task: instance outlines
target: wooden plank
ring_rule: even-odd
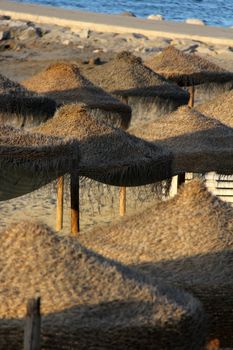
[[[208,173],[206,173],[204,177],[206,178],[204,179],[210,179],[218,181],[220,180],[223,181],[227,181],[232,180],[233,182],[233,175],[227,175],[219,174],[212,172]]]
[[[233,189],[233,182],[218,182],[216,187],[219,189]]]
[[[221,189],[216,188],[212,190],[212,194],[213,192],[215,195],[222,196],[233,197],[233,190],[231,189],[225,189],[227,188]]]
[[[27,309],[25,326],[24,339],[24,350],[40,350],[41,348],[40,342],[41,326],[40,304],[40,297],[38,297],[34,299],[30,299],[27,304]]]
[[[233,197],[229,197],[219,196],[217,197],[223,201],[228,202],[226,203],[232,204],[233,202]]]

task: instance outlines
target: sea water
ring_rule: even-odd
[[[204,20],[208,25],[221,26],[233,26],[233,0],[17,0],[20,2],[29,3],[33,3],[80,10],[94,12],[115,14],[130,11],[139,17],[146,17],[152,14],[160,14],[167,20],[182,21],[188,18],[195,18]]]

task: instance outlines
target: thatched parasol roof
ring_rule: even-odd
[[[233,81],[233,73],[227,71],[215,64],[197,55],[185,53],[177,49],[173,46],[169,46],[164,49],[162,53],[151,58],[144,63],[154,71],[168,79],[175,82],[181,86],[194,85],[213,82],[220,83],[224,83],[229,81]]]
[[[116,95],[122,96],[153,97],[160,97],[166,99],[175,99],[179,105],[182,104],[187,104],[189,97],[188,93],[175,85],[168,82],[161,76],[145,66],[142,62],[141,58],[135,56],[129,52],[124,51],[116,55],[114,59],[105,64],[91,67],[93,68],[85,69],[85,75],[97,85]]]
[[[142,262],[147,262],[153,260],[159,261],[165,259],[172,259],[209,253],[233,247],[233,208],[227,203],[214,196],[208,191],[203,183],[198,178],[182,186],[175,197],[167,201],[157,203],[135,216],[133,215],[124,219],[119,223],[103,228],[98,228],[93,231],[81,233],[80,238],[81,242],[90,248],[110,258],[132,264]]]
[[[32,96],[35,95],[20,84],[7,78],[7,77],[1,74],[0,75],[0,94],[13,94],[24,96]]]
[[[218,121],[212,118],[207,117],[199,112],[186,106],[180,107],[177,111],[158,119],[151,123],[143,124],[136,128],[131,130],[131,133],[153,142],[158,146],[162,147],[172,152],[174,159],[173,168],[185,171],[183,172],[196,172],[203,173],[211,171],[215,171],[221,174],[233,174],[233,160],[232,156],[233,144],[233,129],[222,124]]]
[[[209,117],[215,118],[224,124],[229,125],[227,126],[233,127],[233,91],[229,91],[224,93],[220,95],[218,95],[218,97],[204,103],[196,106],[196,109],[202,113],[203,113]]]
[[[121,129],[113,128],[97,120],[91,115],[87,106],[78,104],[72,104],[61,107],[57,112],[54,117],[39,127],[33,130],[47,135],[60,136],[68,135],[77,138],[80,143],[81,160],[79,164],[79,174],[92,178],[98,181],[113,185],[124,186],[134,186],[147,184],[162,180],[172,176],[173,172],[171,154],[163,149],[145,141],[128,134]]]
[[[227,203],[210,194],[202,183],[198,179],[184,185],[175,197],[165,202],[158,203],[141,213],[124,219],[120,223],[80,234],[79,238],[82,244],[105,256],[136,268],[148,275],[154,281],[158,280],[184,288],[194,293],[202,301],[211,321],[211,332],[213,336],[225,341],[225,345],[233,346],[232,330],[233,324],[232,300],[233,280],[232,276],[233,262],[233,208]]]
[[[43,122],[50,118],[54,115],[56,108],[56,102],[52,99],[40,96],[17,95],[17,93],[13,94],[0,94],[0,121],[1,125],[10,125],[16,127],[29,127],[38,125]]]
[[[25,194],[34,190],[53,180],[57,177],[71,171],[78,166],[79,160],[79,153],[78,142],[69,138],[65,139],[49,136],[34,134],[10,127],[6,126],[0,126],[0,200],[5,200]]]
[[[48,349],[70,349],[76,347],[83,350],[91,348],[106,349],[119,349],[127,347],[127,349],[154,349],[155,344],[159,349],[200,349],[204,341],[203,323],[204,319],[201,306],[195,299],[188,294],[178,290],[149,285],[143,277],[124,266],[108,260],[81,246],[75,238],[58,236],[46,226],[27,222],[23,222],[12,226],[0,234],[0,259],[1,263],[0,276],[1,285],[0,302],[0,350],[22,348],[22,329],[23,323],[18,320],[25,316],[25,305],[28,299],[39,293],[42,300],[42,347]]]
[[[78,66],[74,64],[62,63],[56,63],[51,65],[46,69],[32,77],[22,82],[23,85],[30,90],[52,98],[59,104],[75,103],[76,102],[87,104],[90,108],[100,110],[99,115],[103,114],[103,118],[107,121],[112,116],[110,115],[115,114],[115,124],[127,128],[129,125],[131,117],[131,109],[128,105],[124,104],[92,83],[81,74]]]
[[[29,127],[35,125],[37,125],[51,117],[52,117],[56,109],[56,103],[52,99],[40,96],[28,90],[17,82],[15,82],[0,74],[0,119],[1,125],[10,125],[16,127]]]

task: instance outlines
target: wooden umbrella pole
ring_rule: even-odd
[[[70,186],[71,209],[71,234],[73,235],[77,235],[80,230],[79,210],[79,177],[77,173],[71,173]]]
[[[194,101],[195,89],[194,85],[193,85],[189,87],[189,92],[190,96],[188,104],[189,107],[192,108],[194,107]]]
[[[120,216],[124,216],[126,212],[126,187],[120,187]]]
[[[29,299],[28,303],[27,304],[27,310],[25,327],[24,336],[24,350],[40,350],[41,348],[40,342],[41,328],[41,324],[40,303],[40,297],[38,297],[34,299]]]
[[[123,103],[127,104],[128,106],[128,96],[122,96],[122,99]]]
[[[175,176],[173,176],[170,189],[169,194],[169,195],[171,198],[175,196],[177,193],[180,186],[184,183],[185,183],[185,173],[181,173]]]
[[[56,226],[56,230],[59,231],[62,229],[63,225],[63,198],[64,184],[64,180],[63,176],[60,176],[57,181],[57,209]]]

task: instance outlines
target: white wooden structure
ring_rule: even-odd
[[[204,175],[203,176],[205,180],[206,186],[210,192],[217,196],[223,200],[229,203],[233,203],[233,175],[224,175],[216,174],[215,172],[211,172]],[[172,183],[170,193],[170,197],[172,197],[177,193],[178,183],[178,177],[174,176],[172,180]],[[185,182],[187,182],[191,180],[195,177],[200,176],[200,174],[186,173],[185,176]]]

